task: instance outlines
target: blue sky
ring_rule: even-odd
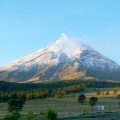
[[[120,0],[58,0],[2,0],[0,2],[0,66],[1,66],[21,57],[53,43],[60,37],[61,33],[65,33],[70,36],[77,38],[91,46],[106,56],[110,58],[120,64],[120,53],[119,55],[120,49]]]

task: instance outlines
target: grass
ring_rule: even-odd
[[[50,98],[42,100],[33,100],[27,101],[23,109],[23,112],[24,114],[29,112],[32,111],[37,114],[43,113],[47,113],[46,112],[48,108],[52,108],[56,110],[58,112],[59,116],[76,116],[82,114],[89,113],[91,112],[91,108],[88,103],[85,103],[85,105],[80,105],[77,101],[77,97],[73,98],[72,98],[68,97],[70,98],[66,98],[58,99]],[[104,105],[105,107],[105,112],[116,111],[120,110],[120,109],[118,105],[118,100],[115,98],[99,98],[99,100],[97,104],[98,105]],[[0,115],[2,115],[6,113],[7,108],[7,104],[5,103],[0,103]],[[95,108],[94,107],[94,112],[97,112]]]

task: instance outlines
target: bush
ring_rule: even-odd
[[[45,115],[44,111],[42,111],[41,110],[40,115]]]
[[[57,111],[56,113],[53,109],[49,109],[47,113],[47,117],[46,115],[47,120],[58,120],[58,118]]]
[[[3,117],[3,120],[19,120],[20,116],[19,112],[13,111],[14,112],[9,113]]]
[[[36,115],[33,114],[33,112],[29,112],[26,117],[25,120],[37,120]]]

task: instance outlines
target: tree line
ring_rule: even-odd
[[[48,97],[55,97],[60,98],[65,95],[68,94],[76,92],[80,92],[85,90],[85,86],[83,85],[78,84],[76,85],[77,84],[70,85],[72,84],[68,85],[62,85],[57,88],[56,87],[46,87],[47,85],[44,87],[36,87],[36,84],[26,84],[28,85],[24,84],[11,83],[7,83],[4,82],[4,85],[2,82],[2,86],[4,89],[4,86],[6,90],[4,91],[5,90],[0,88],[1,89],[0,92],[0,102],[5,102],[12,98],[13,95],[15,94],[17,97],[26,98],[26,100],[39,99],[44,99]],[[6,89],[6,84],[10,87],[11,86],[14,85],[13,88],[11,87],[11,91],[10,88]],[[27,86],[28,89],[24,88],[24,86]],[[12,89],[15,88],[17,89],[14,89],[14,92]],[[22,87],[23,89],[20,88]],[[10,86],[8,85],[10,84]],[[52,84],[50,85],[52,86]],[[18,86],[18,90],[17,88]]]
[[[15,83],[0,81],[0,102],[7,101],[15,94],[20,97],[26,97],[27,100],[36,99],[43,99],[49,97],[55,97],[60,98],[67,94],[79,92],[83,91],[87,88],[92,88],[90,87],[96,88],[119,87],[120,85],[120,83],[116,82],[97,81],[88,81],[78,80],[75,80],[71,81],[60,81],[46,82],[34,84],[35,83]]]

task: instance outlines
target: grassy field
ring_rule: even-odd
[[[93,111],[91,111],[91,107],[89,105],[87,101],[85,104],[86,105],[80,105],[77,100],[78,99],[78,95],[74,95],[76,96],[74,98],[69,95],[70,96],[66,96],[61,99],[51,98],[35,100],[31,100],[26,102],[23,109],[22,114],[25,114],[31,111],[35,113],[36,114],[45,114],[48,109],[48,108],[52,108],[56,110],[57,111],[59,116],[62,117],[67,117],[83,115],[89,114]],[[97,96],[98,97],[99,97],[97,104],[98,105],[103,105],[105,106],[105,110],[104,112],[118,111],[120,110],[119,103],[118,105],[119,101],[115,96],[110,95],[108,96]],[[3,116],[7,111],[7,104],[5,103],[0,103],[0,116]],[[86,92],[87,100],[88,101],[90,96],[96,96],[96,95],[96,93],[92,92]],[[94,112],[99,112],[96,109],[96,107],[94,107]],[[103,90],[105,91],[109,90],[108,89]],[[112,94],[112,90],[109,89],[110,90]],[[82,119],[84,120],[86,118]]]

